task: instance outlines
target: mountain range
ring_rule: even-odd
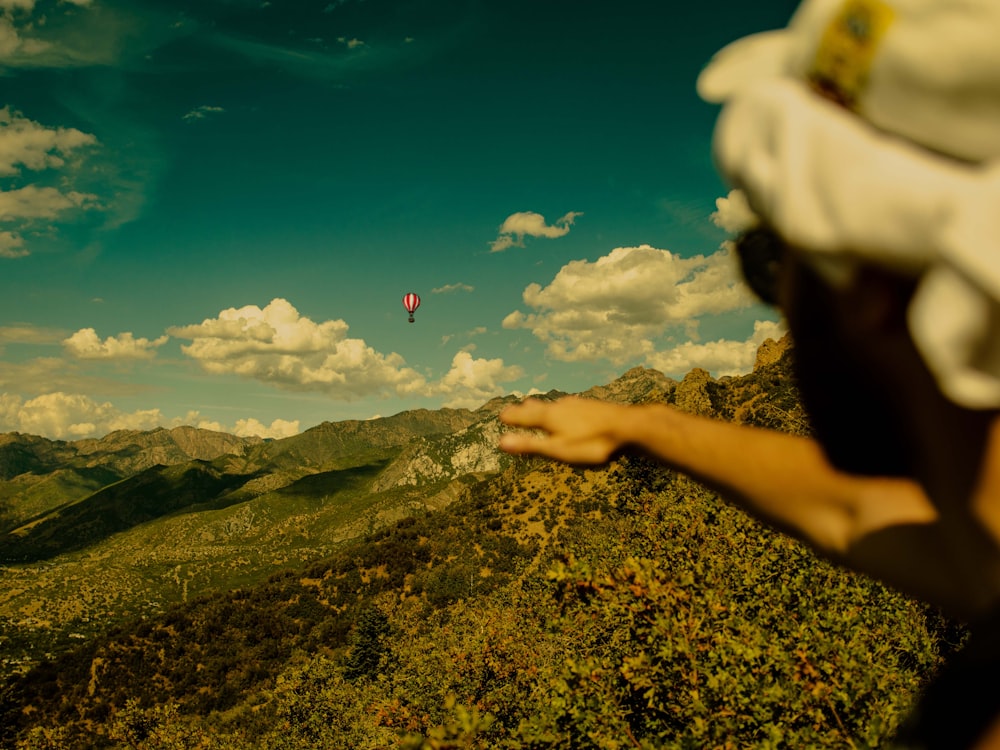
[[[195,747],[114,735],[131,714],[141,726],[171,710],[252,716],[263,707],[270,718],[248,748],[265,736],[280,738],[283,711],[307,711],[300,703],[276,699],[278,687],[303,679],[302,661],[348,658],[342,673],[353,679],[374,669],[359,661],[358,628],[379,630],[382,612],[393,612],[392,629],[414,628],[412,644],[446,642],[462,607],[476,602],[492,621],[539,608],[538,597],[572,549],[602,559],[631,554],[630,546],[648,544],[618,529],[636,522],[627,507],[650,504],[650,494],[701,496],[667,472],[636,459],[588,471],[535,459],[515,459],[498,451],[499,411],[516,397],[494,399],[478,409],[417,410],[367,421],[325,422],[294,437],[268,441],[191,428],[114,432],[100,439],[66,442],[13,433],[0,436],[0,675],[8,683],[0,695],[0,724],[11,724],[0,746],[39,747]],[[791,344],[786,339],[762,345],[752,374],[718,379],[696,369],[679,382],[642,367],[579,395],[621,403],[666,402],[686,411],[804,434],[809,428],[794,386]],[[804,571],[800,550],[779,539],[766,559],[788,558],[793,570]],[[747,587],[764,572],[749,547]],[[724,517],[715,500],[706,500],[703,522]],[[75,739],[61,744],[48,735],[55,724]],[[728,545],[749,533],[742,527],[719,538]],[[417,646],[410,666],[433,653]],[[924,669],[930,655],[911,661]],[[551,665],[566,661],[553,651]]]
[[[99,439],[63,441],[16,433],[0,434],[0,578],[6,582],[0,597],[0,646],[0,675],[25,668],[42,656],[101,630],[109,622],[157,612],[169,604],[263,578],[276,571],[327,555],[344,542],[413,513],[442,508],[473,484],[508,467],[513,459],[498,450],[499,411],[517,398],[510,396],[491,400],[478,409],[415,410],[366,421],[324,422],[290,438],[267,440],[187,427],[146,431],[115,431]],[[741,407],[723,406],[722,389],[739,385],[739,378],[716,381],[700,369],[679,382],[653,369],[639,367],[579,395],[624,403],[668,401],[690,411],[710,413],[714,400],[729,419],[753,421],[738,410],[752,409],[752,399],[729,398]],[[790,347],[787,340],[762,346],[755,370],[777,366]],[[554,391],[539,397],[553,399],[566,394]]]

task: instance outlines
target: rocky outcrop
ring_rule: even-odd
[[[620,377],[606,385],[592,387],[580,395],[620,403],[647,403],[657,401],[665,401],[677,386],[677,382],[655,369],[640,367],[636,367],[629,370]]]
[[[700,368],[695,368],[687,374],[676,390],[674,404],[680,410],[705,416],[713,414],[714,410],[707,386],[713,381],[711,375],[706,371]]]
[[[762,368],[776,363],[781,359],[784,354],[792,348],[792,342],[789,334],[785,334],[781,339],[776,340],[768,338],[759,346],[756,356],[754,368],[754,373]]]
[[[497,448],[502,426],[496,418],[488,418],[456,433],[431,439],[420,439],[415,441],[381,473],[372,486],[372,492],[381,492],[394,487],[405,486],[416,486],[456,478],[466,474],[497,472],[510,459]]]

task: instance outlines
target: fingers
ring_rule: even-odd
[[[547,457],[574,464],[596,464],[606,462],[616,446],[610,437],[594,429],[594,409],[596,403],[573,397],[565,397],[555,402],[529,398],[520,404],[506,408],[499,416],[502,424],[519,429],[502,434],[499,440],[499,448],[508,453],[519,455],[530,454]]]
[[[525,429],[532,429],[537,428],[541,425],[547,405],[540,400],[529,398],[519,404],[508,407],[499,414],[500,421],[507,426]],[[500,436],[499,447],[506,452],[514,454],[537,453],[541,451],[545,440],[544,436],[527,432],[507,432]]]
[[[519,433],[509,432],[500,436],[499,443],[500,450],[513,454],[540,453],[544,439],[539,436],[526,433]]]
[[[551,403],[534,398],[528,398],[518,404],[507,407],[499,414],[500,421],[510,427],[534,428],[543,426],[544,417]]]

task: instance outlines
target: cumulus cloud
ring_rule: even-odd
[[[513,311],[502,321],[505,329],[527,329],[546,344],[549,356],[562,361],[589,361],[606,359],[618,365],[652,355],[656,350],[655,340],[671,327],[696,328],[698,316],[723,313],[745,307],[753,301],[741,280],[735,262],[725,247],[712,255],[687,258],[646,245],[637,247],[619,248],[593,262],[583,260],[571,262],[563,267],[548,286],[532,284],[525,289],[522,299],[534,312]]]
[[[232,434],[242,437],[257,437],[278,439],[300,434],[300,420],[275,419],[267,426],[255,418],[238,419],[234,426],[229,427],[218,421],[202,417],[199,411],[189,411],[185,416],[171,419],[161,426],[170,428],[182,426],[190,426],[201,429]]]
[[[750,206],[743,190],[736,189],[729,192],[727,196],[716,199],[716,211],[712,213],[710,218],[715,225],[732,234],[737,235],[754,228],[759,223],[759,219]]]
[[[0,176],[20,175],[21,167],[34,171],[64,167],[66,158],[75,150],[96,144],[96,137],[73,128],[49,128],[26,118],[20,113],[5,107],[0,110]]]
[[[425,379],[406,364],[401,355],[380,353],[361,340],[347,337],[348,325],[342,319],[317,323],[301,315],[287,300],[276,298],[263,308],[253,305],[221,311],[217,318],[207,319],[200,324],[169,328],[167,334],[193,342],[180,348],[184,353],[197,361],[205,371],[215,374],[233,374],[290,390],[323,392],[341,400],[376,395],[402,395],[417,392],[426,385]]]
[[[20,235],[14,232],[4,231],[0,233],[0,258],[6,258],[11,259],[24,257],[30,254],[28,250],[24,248],[24,240]]]
[[[81,359],[127,360],[144,359],[152,359],[155,355],[155,350],[168,341],[168,336],[164,335],[152,341],[145,338],[136,339],[131,332],[122,332],[116,337],[111,335],[102,341],[92,327],[79,330],[62,342],[67,352]]]
[[[427,395],[445,396],[444,406],[451,408],[477,408],[493,397],[504,395],[507,391],[501,384],[516,380],[524,375],[523,369],[517,365],[509,366],[505,365],[502,359],[475,359],[468,351],[461,351],[454,356],[449,372],[426,390]]]
[[[491,252],[500,252],[512,247],[523,247],[525,236],[547,238],[552,239],[564,236],[568,233],[576,218],[582,215],[582,212],[570,212],[566,214],[551,225],[546,224],[545,218],[540,214],[533,212],[518,212],[507,217],[499,229],[498,238],[491,243]]]
[[[31,58],[46,51],[50,45],[45,42],[30,38],[25,38],[9,17],[0,15],[0,61],[9,63],[26,58]]]
[[[55,188],[29,185],[22,188],[8,191],[0,191],[0,220],[7,221],[23,219],[34,220],[55,219],[62,213],[75,209],[84,209],[96,207],[97,196],[76,191],[62,192]]]
[[[755,321],[753,334],[745,341],[719,339],[715,341],[703,343],[687,342],[667,350],[650,355],[646,361],[647,365],[673,377],[681,377],[695,367],[705,369],[717,377],[747,373],[752,370],[758,348],[767,338],[778,339],[786,332],[783,323],[768,321]]]
[[[239,419],[231,432],[237,436],[244,437],[257,436],[263,438],[279,439],[299,434],[299,420],[290,421],[279,419],[273,420],[270,426],[266,426],[255,418]]]
[[[7,393],[0,394],[0,430],[22,432],[57,439],[76,439],[102,435],[120,429],[148,430],[157,427],[163,419],[158,409],[123,412],[108,402],[101,403],[85,395],[54,392],[24,400],[19,396]]]
[[[218,106],[202,105],[190,111],[184,115],[182,119],[186,121],[191,122],[202,120],[212,115],[217,115],[225,112],[224,108]]]

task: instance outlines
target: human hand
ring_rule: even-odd
[[[536,430],[541,432],[507,432],[500,437],[500,449],[512,454],[533,454],[575,464],[598,464],[607,462],[625,443],[619,436],[627,407],[595,400],[576,397],[566,397],[553,402],[531,398],[503,410],[499,416],[502,423],[512,427]]]

